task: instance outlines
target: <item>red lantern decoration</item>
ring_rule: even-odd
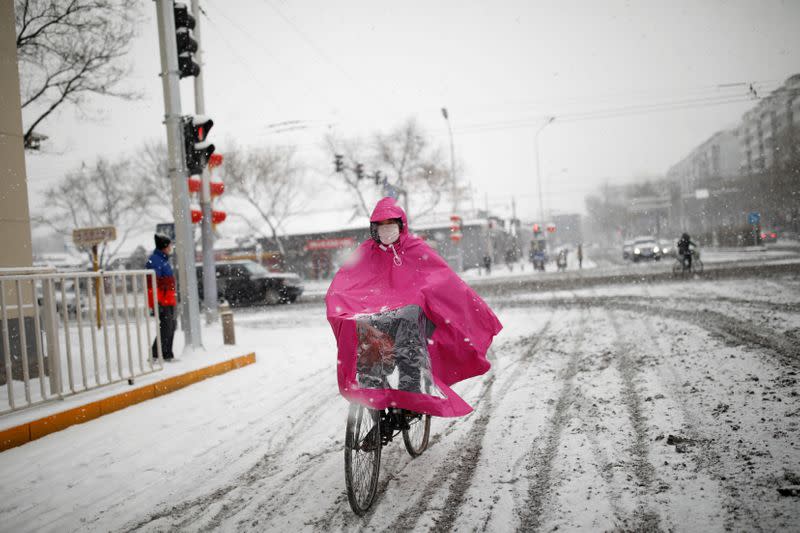
[[[226,220],[227,215],[225,211],[219,211],[213,210],[211,216],[212,225],[213,224],[218,224]]]
[[[191,216],[191,221],[194,225],[195,224],[199,223],[202,219],[202,212],[200,209],[192,208],[190,212]]]
[[[452,215],[450,218],[451,222],[450,229],[451,232],[450,237],[453,242],[459,242],[462,238],[462,232],[461,234],[462,226],[462,218],[457,215]]]
[[[210,156],[208,163],[208,167],[211,169],[221,166],[224,159],[222,154],[215,153]]]
[[[224,192],[225,188],[224,183],[220,181],[211,181],[210,184],[210,192],[212,197],[219,196]]]
[[[201,189],[201,179],[197,177],[191,176],[193,177],[188,178],[188,187],[190,193],[199,193]]]

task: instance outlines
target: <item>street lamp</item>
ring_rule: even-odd
[[[453,204],[452,215],[456,218],[458,207],[458,200],[457,185],[455,167],[454,145],[452,129],[449,119],[448,109],[442,106],[441,111],[443,117],[447,123],[450,141],[451,161],[451,174],[452,188]],[[460,272],[463,268],[463,251],[457,240],[452,240],[456,250],[455,255],[456,270]]]
[[[441,108],[441,112],[448,126],[450,144],[451,158],[451,178],[452,184],[453,206],[452,210],[454,214],[457,212],[458,206],[457,187],[455,167],[454,146],[453,135],[448,112],[446,107]]]
[[[542,184],[540,172],[539,140],[539,136],[546,126],[550,124],[555,120],[556,116],[550,116],[545,119],[544,124],[535,132],[535,145],[536,167],[536,175],[538,188],[539,204],[539,213],[540,223],[544,223],[543,197],[542,192]]]

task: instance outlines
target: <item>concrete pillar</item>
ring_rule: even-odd
[[[20,102],[20,90],[15,37],[14,4],[13,0],[0,0],[0,251],[0,268],[9,267],[32,267],[31,233]]]
[[[14,0],[0,0],[0,275],[23,274],[32,267],[31,233],[20,102],[20,88],[15,37]],[[17,379],[22,379],[21,336],[21,326],[25,328],[25,337],[29,364],[34,365],[36,361],[34,346],[34,324],[32,316],[33,291],[29,283],[21,287],[22,315],[20,320],[20,306],[15,283],[7,281],[4,285],[4,299],[6,308],[8,333],[0,323],[0,337],[8,335],[10,355],[7,359],[2,341],[0,344],[0,384],[5,384],[7,375],[12,374]],[[30,366],[24,370],[32,376],[38,376],[38,370]],[[8,372],[5,363],[11,361],[12,371]]]

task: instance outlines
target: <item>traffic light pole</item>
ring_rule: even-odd
[[[168,170],[172,187],[172,200],[176,239],[176,255],[178,270],[181,319],[187,346],[198,348],[202,346],[198,302],[198,291],[195,266],[194,248],[189,211],[188,173],[183,152],[177,45],[175,38],[175,24],[172,0],[155,0],[160,44],[161,73],[165,110],[165,122],[167,133],[167,156]]]
[[[203,286],[204,290],[203,307],[207,325],[211,323],[217,318],[217,288],[215,264],[213,245],[212,216],[210,185],[210,172],[207,166],[204,166],[201,178],[200,202],[202,214],[201,229],[203,261]],[[195,54],[196,62],[201,65],[200,73],[194,78],[195,111],[196,115],[205,115],[204,90],[204,66],[202,60],[201,20],[198,0],[191,0],[191,6],[192,14],[195,19],[194,37],[198,44],[198,49]]]

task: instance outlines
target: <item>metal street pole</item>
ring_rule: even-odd
[[[217,319],[217,288],[214,253],[214,237],[212,227],[212,215],[210,185],[210,172],[207,166],[202,169],[200,200],[202,215],[201,228],[203,263],[203,286],[204,290],[203,307],[207,325],[211,323]],[[194,77],[195,112],[198,115],[205,115],[204,92],[204,76],[205,66],[202,60],[203,47],[201,37],[201,14],[198,0],[191,0],[192,13],[195,20],[194,37],[199,46],[194,55],[197,62],[201,67],[200,73]]]
[[[539,201],[539,215],[541,224],[545,224],[544,216],[542,186],[540,167],[539,136],[546,126],[550,124],[555,120],[555,116],[551,116],[546,118],[546,122],[535,132],[535,145],[536,167],[536,172]]]
[[[444,107],[440,109],[447,124],[449,134],[451,158],[451,175],[452,187],[453,205],[452,212],[454,216],[458,213],[458,198],[457,181],[455,167],[455,161],[454,142],[452,129],[447,108]],[[463,270],[463,248],[459,241],[453,243],[456,248],[456,270],[460,272]]]
[[[176,238],[175,252],[178,266],[181,319],[187,346],[198,348],[202,346],[198,303],[198,292],[195,265],[195,256],[189,210],[188,172],[185,164],[181,128],[181,110],[177,48],[173,6],[172,0],[155,0],[160,44],[161,73],[165,110],[165,122],[167,132],[168,170],[172,187],[172,199]]]

